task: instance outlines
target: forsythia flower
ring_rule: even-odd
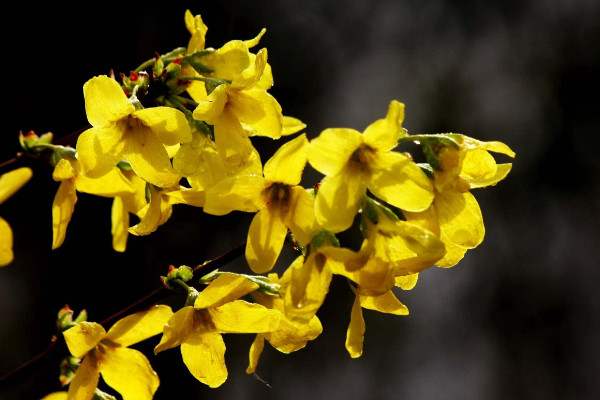
[[[321,334],[323,328],[319,320],[316,316],[312,316],[306,323],[298,324],[286,317],[284,310],[284,302],[285,294],[288,289],[291,274],[288,272],[279,279],[276,274],[269,274],[269,280],[273,283],[279,285],[279,291],[282,297],[269,295],[258,292],[251,294],[255,301],[269,309],[274,309],[280,311],[282,315],[278,328],[271,332],[257,334],[249,352],[249,365],[246,371],[249,374],[255,372],[258,362],[260,356],[264,347],[264,341],[266,340],[275,348],[281,352],[287,354],[304,348],[309,340],[313,340]]]
[[[420,167],[406,156],[392,150],[398,143],[399,138],[407,134],[401,126],[404,116],[404,104],[392,100],[385,119],[381,119],[369,125],[362,134],[356,130],[344,128],[327,129],[311,141],[308,160],[314,168],[325,175],[317,194],[315,213],[318,223],[329,231],[340,232],[349,228],[364,199],[367,188],[379,198],[403,210],[420,211],[427,209],[433,200],[433,189],[432,184]]]
[[[70,158],[63,158],[56,164],[53,174],[53,180],[61,182],[54,199],[52,207],[53,231],[53,237],[52,250],[60,247],[64,241],[68,225],[71,219],[77,199],[77,191],[101,196],[114,198],[113,204],[112,219],[113,248],[117,251],[125,251],[127,238],[126,231],[128,226],[124,227],[119,223],[125,219],[123,212],[127,215],[126,221],[128,225],[128,212],[137,212],[136,206],[131,206],[125,211],[125,199],[135,197],[136,189],[132,183],[117,167],[113,167],[108,173],[96,179],[92,179],[83,175],[78,160]]]
[[[23,167],[25,168],[19,168],[1,175],[0,178],[0,204],[2,203],[10,197],[24,185],[32,176],[32,172],[30,168]],[[14,256],[12,248],[13,242],[13,235],[10,226],[5,220],[0,217],[0,267],[10,264],[13,260]]]
[[[133,104],[129,101],[118,83],[107,76],[97,76],[84,84],[84,93],[87,117],[93,127],[80,134],[77,144],[78,159],[85,175],[95,179],[107,173],[122,159],[127,159],[135,173],[144,180],[159,187],[175,185],[179,182],[180,177],[173,169],[165,146],[171,146],[191,141],[191,130],[185,116],[181,111],[168,107],[158,107],[136,110]]]
[[[314,197],[299,185],[306,162],[308,147],[308,142],[304,134],[283,145],[264,166],[264,177],[254,175],[233,177],[223,181],[207,190],[204,211],[216,215],[222,215],[234,210],[254,212],[258,210],[250,225],[246,250],[246,259],[254,272],[263,273],[272,269],[280,253],[289,227],[298,242],[303,245],[309,243],[315,233],[320,230],[314,217]]]
[[[159,385],[158,377],[151,367],[146,357],[139,351],[127,347],[162,332],[164,325],[173,314],[169,306],[159,305],[144,311],[133,314],[118,321],[106,332],[101,325],[91,322],[83,322],[63,332],[67,346],[74,357],[83,358],[69,386],[68,395],[68,400],[92,400],[101,373],[105,382],[122,395],[124,400],[144,400],[152,398]]]
[[[261,333],[274,331],[278,326],[281,314],[275,310],[270,310],[258,304],[253,304],[237,299],[257,289],[258,285],[239,275],[224,273],[214,280],[198,295],[193,306],[186,306],[178,311],[170,318],[165,326],[161,341],[155,349],[155,354],[180,345],[183,360],[190,372],[195,378],[211,387],[218,387],[227,379],[227,371],[224,357],[225,351],[225,345],[221,333]]]
[[[458,142],[459,147],[443,146],[436,151],[440,162],[441,170],[435,172],[435,198],[430,208],[418,213],[408,212],[404,213],[408,221],[417,223],[437,234],[444,243],[446,248],[446,256],[436,264],[441,267],[450,267],[456,265],[464,256],[467,250],[474,248],[482,242],[485,232],[481,211],[475,198],[468,190],[472,188],[479,188],[495,184],[506,177],[511,168],[511,164],[502,164],[498,165],[488,151],[498,152],[514,158],[515,154],[508,146],[500,142],[483,142],[461,135],[449,135]]]

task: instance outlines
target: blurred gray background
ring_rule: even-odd
[[[22,1],[3,17],[3,128],[0,137],[0,161],[16,154],[18,130],[52,131],[60,138],[86,125],[81,85],[91,77],[114,70],[125,73],[153,55],[186,45],[189,36],[182,21],[186,7],[202,15],[209,28],[206,45],[217,48],[230,39],[250,39],[264,26],[269,30],[260,45],[267,47],[275,79],[272,91],[287,114],[307,122],[307,135],[314,137],[327,127],[351,127],[360,130],[384,115],[392,98],[406,103],[405,127],[412,133],[458,132],[483,140],[501,140],[518,153],[510,176],[496,187],[473,191],[483,210],[487,233],[483,244],[452,269],[432,268],[421,273],[416,289],[397,294],[411,312],[406,318],[365,311],[366,333],[363,357],[351,360],[343,346],[353,297],[343,280],[334,280],[324,307],[319,312],[325,332],[303,350],[286,356],[266,345],[257,372],[271,387],[244,373],[252,335],[225,335],[229,380],[215,391],[197,382],[187,371],[177,349],[149,358],[162,380],[155,399],[191,398],[224,399],[596,399],[600,395],[599,266],[594,253],[598,248],[600,118],[598,114],[600,13],[599,1],[371,1],[275,0],[164,3],[157,7],[143,3],[109,4],[62,9],[54,4],[34,8]],[[29,162],[36,176],[21,192],[0,206],[0,214],[14,227],[16,262],[0,271],[0,376],[42,351],[54,333],[55,314],[66,302],[77,311],[86,307],[93,322],[102,320],[157,286],[169,264],[199,264],[245,239],[251,215],[239,213],[220,218],[204,215],[201,210],[177,207],[171,220],[150,237],[130,238],[128,253],[116,254],[110,247],[110,200],[81,195],[64,246],[51,253],[51,203],[58,184],[52,181],[50,168],[40,162]],[[38,399],[58,388],[58,363],[65,354],[60,351],[0,386],[0,399]],[[255,142],[267,159],[280,143],[258,138]],[[294,254],[284,253],[276,270],[282,271]],[[135,347],[151,353],[157,337]],[[320,177],[307,169],[305,185],[313,185]],[[242,259],[228,268],[242,272],[248,270]],[[164,301],[179,307],[182,300],[174,295]]]

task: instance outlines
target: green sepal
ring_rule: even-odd
[[[325,239],[325,230],[323,230],[314,236],[311,242],[313,248],[316,250],[321,247],[324,243]]]
[[[331,245],[335,247],[340,247],[340,243],[338,239],[333,232],[326,230],[324,230],[325,234],[325,238],[326,242],[324,243]]]
[[[87,321],[87,312],[85,309],[80,312],[77,317],[73,320],[74,313],[67,304],[59,310],[56,323],[57,327],[61,332],[70,328],[82,322]]]
[[[421,135],[410,135],[399,138],[399,143],[412,141],[421,143],[438,144],[449,146],[451,146],[455,148],[459,148],[459,143],[455,139],[455,137],[461,136],[457,134],[425,134]]]
[[[365,196],[364,206],[363,206],[361,211],[362,215],[367,217],[373,224],[377,224],[379,220],[379,216],[377,208],[375,201],[367,196],[366,198]]]
[[[434,171],[431,165],[427,163],[417,163],[417,164],[422,170],[430,179],[434,179]]]
[[[151,196],[150,183],[146,182],[145,187],[145,199],[147,203],[150,203],[151,201]]]
[[[80,359],[70,356],[63,359],[60,364],[60,370],[59,379],[62,387],[63,387],[69,384],[73,378],[74,375],[80,364]]]
[[[19,134],[19,142],[21,147],[25,152],[32,153],[37,153],[44,149],[44,147],[35,148],[40,145],[47,145],[52,143],[53,137],[53,133],[49,132],[45,133],[40,136],[36,135],[34,131],[29,131],[27,135],[23,135],[22,130]]]
[[[200,74],[208,74],[213,72],[213,70],[212,70],[197,60],[193,58],[188,58],[190,59],[186,59],[186,61],[194,70]]]
[[[177,268],[171,265],[168,272],[167,276],[161,276],[160,278],[164,286],[173,290],[177,287],[172,285],[172,280],[178,280],[183,282],[187,282],[193,278],[193,270],[188,266],[183,265]]]
[[[441,170],[441,165],[439,160],[434,153],[433,149],[432,148],[429,143],[425,142],[424,141],[421,145],[423,153],[425,156],[428,163],[432,168],[434,170]]]
[[[106,393],[96,388],[95,390],[94,397],[93,396],[92,400],[117,400],[117,398],[116,397]]]
[[[118,168],[123,171],[131,171],[133,170],[131,164],[127,161],[123,161],[120,161],[117,165]]]
[[[259,287],[257,290],[265,294],[272,295],[280,296],[279,288],[280,286],[278,284],[272,283],[268,277],[259,275],[252,275],[240,274],[229,272],[222,272],[217,269],[199,279],[199,283],[203,284],[207,284],[209,283],[221,275],[225,273],[241,276],[245,278],[258,285]]]

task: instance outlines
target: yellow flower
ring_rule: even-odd
[[[246,371],[249,374],[255,372],[260,356],[264,347],[264,341],[266,340],[275,348],[281,352],[287,354],[304,348],[309,340],[313,340],[321,334],[323,328],[318,318],[314,316],[306,323],[298,324],[286,317],[284,313],[284,298],[290,282],[290,273],[285,273],[280,280],[276,274],[269,274],[269,278],[272,283],[279,285],[279,291],[282,297],[269,295],[258,292],[254,292],[252,296],[256,302],[270,309],[279,310],[282,314],[278,328],[271,332],[257,334],[257,335],[250,349],[249,365]]]
[[[364,308],[386,313],[398,315],[409,315],[408,308],[400,302],[391,290],[377,296],[373,296],[363,295],[357,290],[351,313],[351,320],[347,330],[346,343],[346,348],[352,358],[357,358],[361,356],[363,351],[364,332],[366,328],[362,312],[362,308]]]
[[[223,215],[235,210],[251,212],[258,211],[250,225],[246,250],[246,258],[253,271],[257,273],[264,273],[272,269],[280,253],[289,227],[299,244],[308,244],[315,233],[320,230],[314,217],[314,197],[299,185],[306,162],[308,142],[304,134],[283,145],[264,166],[264,177],[255,175],[239,176],[227,179],[207,190],[204,211],[216,215]]]
[[[450,267],[456,265],[464,256],[467,250],[474,248],[482,242],[485,234],[485,229],[480,208],[474,196],[468,190],[472,188],[480,188],[495,184],[506,177],[511,168],[512,164],[497,164],[488,151],[498,152],[514,158],[515,154],[508,146],[500,142],[483,142],[461,135],[452,135],[459,145],[458,149],[447,145],[436,150],[436,154],[440,162],[441,170],[434,173],[435,197],[431,206],[426,210],[417,213],[405,212],[407,220],[418,224],[435,233],[444,242],[446,249],[446,255],[435,264],[441,267]]]
[[[171,146],[191,141],[191,131],[185,115],[181,111],[168,107],[158,107],[136,110],[116,81],[106,76],[97,76],[84,84],[84,93],[87,117],[92,127],[80,135],[77,144],[78,159],[85,175],[95,179],[107,173],[122,159],[127,159],[138,176],[148,182],[160,187],[173,185],[179,182],[180,177],[173,169],[165,146]]]
[[[224,273],[213,281],[197,297],[193,306],[187,306],[174,313],[165,326],[161,341],[155,349],[155,354],[180,345],[183,360],[190,372],[195,378],[213,388],[221,385],[227,379],[227,371],[224,358],[225,346],[221,333],[262,333],[276,330],[280,319],[280,313],[275,310],[270,310],[258,304],[254,304],[236,299],[258,289],[258,285],[239,275]]]
[[[113,198],[112,221],[113,247],[116,251],[125,251],[127,236],[127,230],[129,222],[129,212],[136,213],[139,209],[139,201],[135,200],[141,189],[142,197],[144,185],[138,178],[137,185],[115,166],[107,173],[96,179],[90,178],[82,174],[79,162],[75,158],[61,158],[55,167],[53,174],[53,180],[61,182],[54,199],[52,207],[53,231],[53,237],[52,250],[60,247],[64,241],[68,225],[71,219],[77,199],[76,191],[106,197]]]
[[[316,138],[311,141],[308,161],[317,170],[325,175],[317,194],[315,213],[319,224],[329,231],[340,232],[349,228],[364,199],[367,188],[379,198],[403,210],[414,211],[422,211],[430,205],[433,198],[433,190],[431,182],[420,168],[411,159],[400,153],[392,151],[405,131],[401,126],[404,116],[404,104],[392,100],[385,119],[381,119],[368,126],[362,134],[356,130],[343,128],[326,129]]]
[[[0,205],[4,202],[23,186],[32,176],[31,168],[23,167],[11,171],[1,175],[0,178]],[[10,226],[5,220],[0,217],[0,267],[10,264],[14,258],[12,247],[13,247],[13,235]]]
[[[55,393],[51,393],[42,398],[41,400],[68,400],[68,393],[66,392],[53,392]]]
[[[152,398],[159,385],[158,377],[151,367],[146,357],[139,351],[127,347],[162,332],[164,325],[173,314],[169,306],[159,305],[144,311],[133,314],[118,321],[106,332],[101,325],[91,322],[83,322],[63,332],[68,349],[73,356],[83,359],[69,386],[68,395],[68,400],[92,400],[97,386],[100,374],[108,385],[121,394],[124,400],[143,400]]]

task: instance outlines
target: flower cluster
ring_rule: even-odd
[[[348,128],[326,129],[311,140],[301,131],[307,126],[297,119],[283,115],[281,106],[268,91],[274,83],[265,48],[255,51],[265,30],[252,40],[233,40],[216,49],[205,47],[207,28],[200,17],[187,12],[184,19],[191,36],[188,46],[149,60],[128,75],[92,77],[84,86],[85,109],[91,127],[79,136],[75,149],[45,143],[39,146],[53,151],[54,179],[60,183],[52,208],[53,249],[63,244],[79,192],[112,198],[112,230],[114,251],[125,251],[128,234],[149,235],[170,218],[174,204],[189,204],[215,216],[237,211],[255,213],[248,230],[245,254],[249,266],[256,275],[216,272],[202,278],[203,290],[187,285],[191,278],[184,270],[173,270],[163,280],[168,288],[185,288],[188,294],[185,306],[174,313],[163,305],[119,320],[107,333],[101,325],[81,321],[63,332],[72,356],[77,359],[68,394],[54,395],[76,400],[110,396],[97,390],[99,376],[126,399],[150,399],[160,383],[144,355],[128,346],[162,332],[155,354],[179,346],[185,364],[196,379],[214,388],[227,380],[222,333],[257,333],[250,351],[248,373],[255,372],[265,340],[284,354],[299,350],[323,331],[317,313],[327,295],[333,274],[348,280],[355,295],[345,345],[352,358],[362,355],[365,326],[362,309],[407,316],[408,310],[395,295],[395,286],[408,291],[416,285],[419,272],[432,266],[449,267],[456,265],[468,251],[481,243],[485,232],[480,208],[470,190],[496,184],[508,174],[512,164],[497,164],[490,151],[514,157],[511,148],[499,142],[482,142],[460,134],[411,135],[403,128],[404,104],[392,100],[385,116],[369,125],[363,132]],[[275,139],[294,134],[264,165],[250,138],[258,135]],[[300,254],[282,274],[272,272],[288,236]],[[335,235],[350,230],[363,233],[360,248],[353,251]],[[321,182],[307,189],[300,184],[307,163],[324,176]],[[421,146],[423,163],[415,162],[412,155],[400,149],[408,141]],[[5,239],[6,224],[2,219],[2,263],[10,262]],[[1,179],[0,203],[10,190]],[[19,178],[9,179],[16,186],[28,175],[19,171]],[[130,214],[140,219],[132,227]]]

